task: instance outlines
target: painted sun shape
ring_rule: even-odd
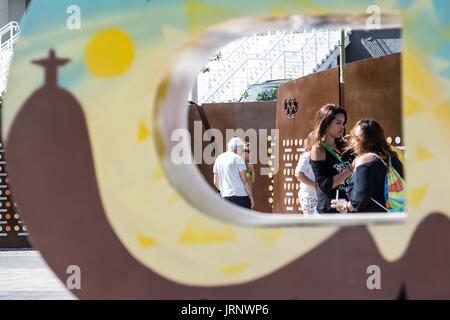
[[[88,70],[93,74],[99,77],[106,78],[119,76],[128,71],[134,60],[134,48],[132,38],[125,32],[116,28],[111,28],[100,31],[91,38],[85,50],[85,60]]]

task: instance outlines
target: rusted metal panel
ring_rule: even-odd
[[[317,73],[286,83],[279,88],[277,106],[277,116],[276,125],[279,130],[278,144],[279,150],[278,158],[279,168],[274,180],[274,213],[299,213],[298,196],[298,182],[294,175],[294,171],[303,147],[303,142],[307,135],[311,130],[316,112],[325,104],[330,103],[339,104],[339,73],[337,68]],[[285,113],[285,103],[292,105],[294,100],[297,102],[298,110],[295,116]]]
[[[241,129],[245,131],[249,129],[261,130],[266,130],[270,135],[270,130],[275,129],[276,109],[276,102],[256,102],[254,103],[233,103],[203,104],[202,106],[204,113],[211,128],[220,130],[224,137],[222,144],[223,150],[226,150],[226,129]],[[262,159],[258,156],[257,162],[254,166],[256,175],[253,190],[255,201],[255,205],[254,210],[267,213],[272,213],[272,206],[268,201],[272,192],[270,189],[272,179],[265,175],[260,175],[260,169],[268,165],[267,161],[260,162]],[[191,133],[191,144],[194,149],[194,140],[199,138],[194,136],[194,121],[201,121],[198,111],[194,106],[189,106],[189,130]],[[196,165],[207,181],[214,189],[213,181],[212,164],[201,163]],[[202,142],[202,151],[211,142]],[[254,151],[258,151],[255,146],[251,146]],[[258,134],[257,144],[260,145],[259,136]],[[267,147],[271,144],[267,140]],[[202,126],[202,134],[205,132]]]
[[[391,137],[396,145],[395,138],[400,136],[403,146],[403,141],[401,111],[401,99],[402,95],[401,82],[401,54],[394,54],[386,56],[360,61],[346,65],[345,96],[345,107],[349,116],[347,128],[351,129],[360,118],[369,117],[376,119],[383,126],[386,137]]]

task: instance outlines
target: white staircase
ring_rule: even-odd
[[[327,53],[327,54],[322,60],[314,69],[313,72],[318,72],[326,70],[333,66],[336,62],[340,55],[340,40],[339,43]],[[350,31],[346,33],[345,38],[345,48],[346,48],[350,45],[351,41],[350,37],[351,35],[351,31]]]
[[[20,32],[19,23],[12,21],[0,29],[0,95],[5,91],[6,87],[8,73],[13,54],[15,44],[18,39]]]
[[[295,79],[313,73],[315,68],[332,52],[339,43],[340,37],[340,30],[319,29],[306,32],[280,31],[273,34],[256,35],[244,38],[234,42],[221,50],[222,58],[217,61],[210,62],[206,67],[208,72],[200,73],[198,77],[199,103],[222,102],[232,102],[238,100],[249,85],[275,79]]]

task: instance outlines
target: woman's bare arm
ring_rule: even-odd
[[[299,181],[304,184],[309,186],[310,187],[315,188],[315,182],[308,178],[303,172],[299,172],[296,176]]]
[[[348,177],[352,175],[352,170],[349,165],[349,167],[348,167],[338,174],[334,176],[333,177],[332,189],[334,189],[338,187],[343,184]]]
[[[340,173],[332,177],[332,184],[331,188],[334,189],[343,184],[348,177],[352,175],[352,170],[351,168],[347,168]],[[318,146],[313,146],[312,150],[311,151],[311,159],[314,161],[325,161],[326,159],[326,155],[325,151],[322,147]]]

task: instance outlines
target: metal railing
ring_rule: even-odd
[[[289,31],[279,33],[279,37],[260,54],[247,54],[244,56],[240,55],[240,60],[229,59],[222,73],[217,72],[213,75],[208,80],[213,82],[206,94],[201,95],[200,103],[232,101],[239,99],[240,95],[246,90],[249,85],[271,79],[278,78],[283,78],[288,79],[301,77],[314,72],[314,70],[334,49],[339,42],[340,38],[340,31],[336,30],[321,29],[306,33],[300,34]],[[296,37],[302,37],[301,46],[298,50],[293,50],[293,45],[296,41]],[[243,52],[249,52],[247,47]],[[241,52],[238,47],[235,51]],[[248,43],[246,40],[242,43]],[[254,44],[256,40],[252,42]]]
[[[266,59],[272,55],[274,50],[278,50],[277,49],[282,42],[286,40],[286,36],[289,32],[282,32],[276,36],[273,44],[272,44],[261,53],[259,54],[251,53],[249,54],[251,48],[255,46],[256,42],[256,36],[248,37],[253,40],[249,42],[243,42],[247,44],[247,46],[243,47],[243,50],[238,50],[244,54],[240,56],[240,60],[231,60],[227,63],[225,68],[225,72],[216,76],[211,76],[214,83],[211,88],[200,100],[201,102],[205,102],[210,100],[223,86],[227,84],[228,80],[235,75],[241,69],[252,59],[258,59],[262,60]]]
[[[7,78],[9,71],[10,64],[13,56],[14,46],[18,39],[20,34],[19,23],[12,21],[0,29],[0,95],[6,88]]]

